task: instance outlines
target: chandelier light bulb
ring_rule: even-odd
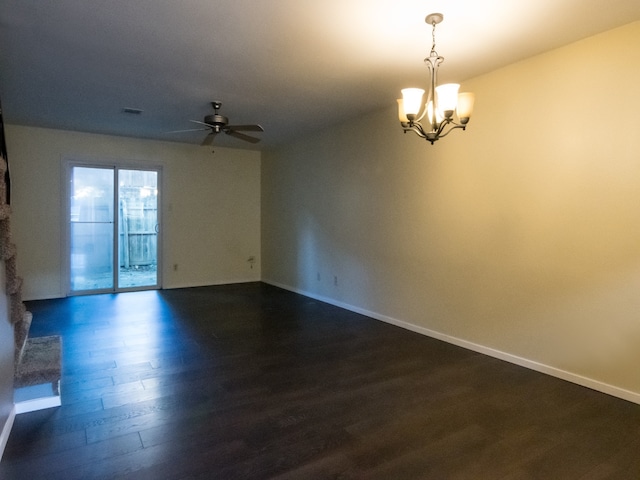
[[[405,113],[403,102],[402,98],[398,99],[397,98],[398,108],[398,117],[400,122],[403,123],[408,123],[409,121]]]
[[[425,90],[418,88],[406,88],[401,91],[403,96],[403,102],[402,102],[405,115],[411,120],[416,118],[422,109],[423,101],[422,99],[425,92]]]
[[[468,123],[472,113],[475,99],[475,95],[469,92],[459,93],[458,97],[457,114],[460,122],[464,124]]]
[[[444,118],[448,118],[452,117],[457,108],[459,84],[455,84],[446,84],[436,87],[436,99],[439,112],[443,115]]]

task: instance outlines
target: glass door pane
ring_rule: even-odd
[[[113,214],[114,180],[114,169],[108,168],[71,167],[70,218],[70,287],[72,292],[110,289],[114,288],[113,263],[114,240],[113,236],[114,218]]]
[[[119,251],[118,274],[118,288],[126,288],[151,287],[158,284],[157,266],[158,242],[158,171],[118,169],[118,218],[119,232],[118,239]]]

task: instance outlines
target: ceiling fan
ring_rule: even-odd
[[[222,107],[222,103],[214,100],[211,104],[214,110],[214,114],[205,116],[203,121],[191,120],[191,122],[202,125],[202,128],[172,131],[166,133],[177,133],[195,131],[210,131],[201,144],[202,145],[212,145],[217,134],[221,132],[244,141],[252,143],[257,143],[261,139],[241,133],[242,131],[261,132],[265,130],[259,125],[228,125],[229,121],[228,117],[218,114],[218,110]]]

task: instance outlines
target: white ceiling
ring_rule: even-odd
[[[6,123],[195,143],[203,140],[205,132],[170,134],[164,132],[195,127],[188,119],[200,120],[212,111],[209,102],[216,100],[224,102],[221,111],[234,123],[260,123],[265,130],[257,147],[230,137],[215,139],[218,145],[255,148],[282,144],[298,135],[395,104],[400,87],[426,85],[427,71],[422,61],[431,48],[431,28],[423,22],[427,13],[442,12],[446,18],[436,29],[437,51],[446,59],[440,70],[440,81],[461,81],[570,42],[640,19],[640,0],[560,0],[165,0],[0,0],[0,98]],[[126,107],[142,109],[142,115],[128,115],[121,112]]]

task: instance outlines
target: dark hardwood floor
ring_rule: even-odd
[[[264,284],[249,284],[78,297],[27,303],[34,316],[31,336],[63,335],[62,407],[18,415],[0,466],[1,479],[311,479],[582,479],[640,479],[640,406],[407,331]]]

